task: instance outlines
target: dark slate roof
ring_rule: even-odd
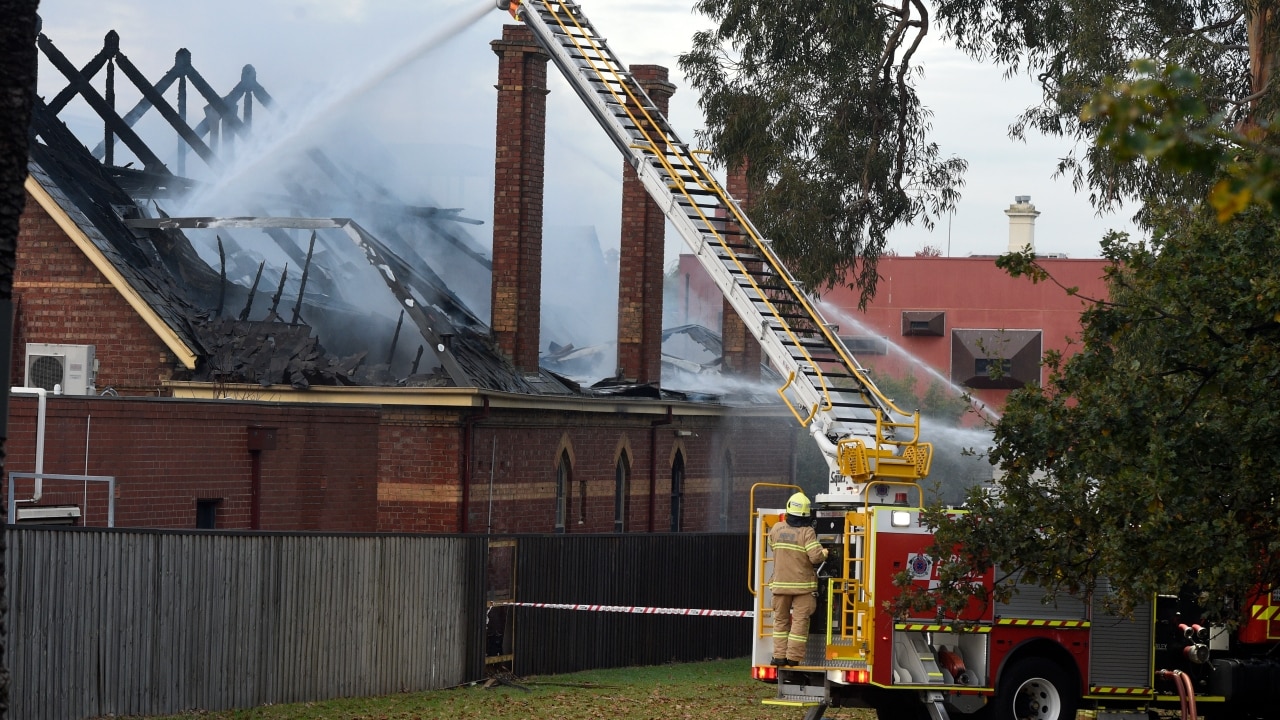
[[[145,235],[140,237],[124,226],[116,208],[132,206],[132,201],[106,178],[79,164],[75,160],[44,145],[33,143],[28,168],[31,175],[156,314],[194,353],[201,354],[202,346],[190,321],[201,314],[186,298],[186,294],[163,267],[157,249]]]
[[[311,267],[304,293],[296,266],[291,277],[282,270],[278,287],[259,287],[224,276],[240,246],[231,232],[217,238],[230,250],[221,270],[202,259],[189,237],[180,229],[138,225],[150,211],[122,188],[121,183],[154,192],[158,183],[186,188],[190,181],[149,171],[140,174],[102,165],[39,100],[33,117],[29,172],[168,328],[198,357],[196,370],[177,378],[223,382],[286,383],[301,388],[316,384],[388,386],[450,386],[457,383],[439,368],[438,349],[416,337],[412,323],[371,316],[356,303],[365,295],[392,292],[363,276],[359,282],[345,282],[353,271],[375,274],[349,240],[327,238],[331,267]],[[530,376],[518,371],[496,351],[487,329],[423,258],[405,258],[413,241],[391,228],[391,240],[369,236],[409,295],[417,298],[448,335],[448,352],[476,388],[537,395],[576,395],[578,388],[545,371]],[[464,257],[476,255],[448,227],[467,220],[450,211],[404,207],[404,212]],[[274,307],[287,283],[302,297],[297,324],[283,307]],[[307,248],[284,248],[296,264]],[[280,244],[289,237],[277,233],[270,238]]]

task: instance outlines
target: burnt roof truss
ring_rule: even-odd
[[[468,387],[474,384],[452,353],[449,340],[455,333],[451,322],[432,307],[421,303],[399,278],[407,269],[407,265],[364,228],[349,218],[245,217],[222,218],[212,217],[132,218],[124,222],[128,226],[141,229],[209,229],[223,228],[296,229],[310,230],[333,229],[341,231],[363,252],[366,259],[378,272],[404,312],[415,324],[424,338],[429,342],[442,367],[457,387]]]
[[[258,83],[255,69],[250,65],[244,66],[240,82],[225,96],[218,93],[192,65],[190,51],[184,48],[176,52],[174,65],[153,85],[120,49],[119,36],[114,30],[106,34],[102,49],[82,68],[76,68],[45,34],[41,33],[37,40],[38,47],[69,83],[47,105],[56,115],[77,95],[83,98],[104,122],[104,138],[91,153],[107,165],[115,165],[114,150],[118,138],[143,162],[149,173],[168,174],[173,173],[132,128],[153,107],[181,137],[177,158],[177,175],[186,174],[186,152],[193,151],[211,168],[219,167],[218,148],[220,140],[226,152],[232,151],[236,138],[246,136],[251,126],[255,99],[265,107],[271,107],[274,98]],[[123,117],[115,108],[115,71],[117,67],[141,94],[143,98]],[[202,120],[193,128],[188,122],[188,84],[206,101]],[[163,95],[177,82],[177,108]],[[91,82],[105,69],[104,90],[100,93]]]

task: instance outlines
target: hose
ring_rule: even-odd
[[[1194,687],[1191,681],[1190,676],[1180,670],[1160,670],[1157,674],[1160,678],[1172,680],[1176,688],[1180,702],[1180,720],[1197,720],[1197,710],[1195,699]]]
[[[1189,675],[1180,671],[1175,671],[1177,675],[1186,688],[1186,694],[1189,711],[1188,720],[1194,720],[1198,717],[1197,712],[1194,689]]]

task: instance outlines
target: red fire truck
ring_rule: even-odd
[[[1123,618],[1107,612],[1105,583],[1090,598],[1057,597],[1048,603],[1040,587],[1023,584],[1008,602],[969,606],[962,629],[938,619],[937,611],[894,617],[884,606],[900,592],[893,579],[905,571],[914,585],[937,586],[936,561],[926,553],[933,536],[921,520],[917,489],[905,491],[913,499],[903,503],[901,482],[867,481],[861,498],[820,494],[814,505],[816,534],[834,559],[819,569],[819,607],[812,624],[805,662],[796,667],[776,668],[770,664],[773,652],[768,581],[770,553],[763,541],[781,510],[760,508],[754,517],[753,582],[757,610],[753,623],[753,676],[777,684],[777,696],[765,702],[807,708],[806,719],[817,720],[829,706],[873,706],[881,718],[1072,719],[1080,709],[1094,710],[1099,719],[1146,720],[1155,708],[1181,712],[1183,717],[1242,718],[1280,718],[1280,659],[1274,655],[1280,635],[1280,592],[1262,596],[1237,630],[1206,623],[1193,593],[1162,595]],[[974,580],[991,585],[995,573]]]
[[[899,574],[924,587],[937,582],[935,559],[927,554],[933,535],[921,521],[923,498],[918,481],[928,474],[934,449],[920,439],[920,416],[898,409],[875,386],[763,237],[702,161],[704,156],[684,143],[576,3],[547,0],[496,0],[496,6],[524,22],[637,174],[642,183],[786,381],[778,394],[817,443],[829,465],[828,490],[813,502],[817,536],[831,558],[820,568],[818,601],[804,662],[792,667],[773,667],[771,601],[767,585],[773,555],[765,539],[782,509],[761,507],[752,513],[753,676],[777,685],[777,695],[766,703],[804,707],[806,720],[817,720],[832,706],[872,706],[883,719],[981,717],[985,720],[1070,720],[1079,709],[1094,709],[1101,720],[1146,720],[1149,709],[1166,708],[1224,718],[1280,718],[1280,655],[1280,593],[1267,596],[1250,608],[1245,624],[1234,631],[1206,624],[1190,595],[1160,596],[1125,618],[1108,614],[1106,585],[1087,598],[1058,597],[1048,604],[1039,588],[1027,584],[1006,603],[970,606],[962,633],[935,612],[896,617],[885,608],[900,590],[893,582]],[[992,584],[994,574],[973,581]]]

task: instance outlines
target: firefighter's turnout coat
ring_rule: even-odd
[[[812,593],[817,590],[817,579],[814,565],[820,563],[827,554],[817,540],[815,531],[811,525],[794,526],[785,521],[774,524],[768,535],[774,552],[773,574],[771,584],[773,595],[795,595]]]

